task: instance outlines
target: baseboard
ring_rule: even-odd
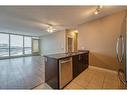
[[[117,74],[117,71],[107,69],[94,66],[89,66],[89,68],[92,68],[104,71]]]

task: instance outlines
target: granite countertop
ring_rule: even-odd
[[[70,57],[72,57],[72,56],[81,54],[85,53],[89,53],[89,51],[88,50],[85,50],[76,52],[68,53],[61,53],[48,55],[44,55],[44,57],[48,57],[52,58],[59,59]]]

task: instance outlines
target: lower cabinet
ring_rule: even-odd
[[[45,56],[45,82],[49,85],[54,89],[60,89],[60,79],[59,74],[60,76],[59,72],[60,74],[59,69],[60,69],[59,66],[60,68],[59,61],[60,59],[53,58],[51,57]],[[88,62],[89,64],[88,59],[89,59],[88,57],[88,53],[84,53],[76,55],[72,56],[69,57],[72,57],[72,62],[73,70],[72,74],[73,72],[73,79],[77,76],[88,67]],[[63,68],[65,67],[64,65]],[[68,78],[68,73],[67,76]],[[67,70],[66,72],[68,72]]]
[[[73,63],[73,78],[77,77],[79,74],[87,68],[88,68],[89,63],[88,60],[88,53],[83,53],[85,54],[80,54],[72,57]]]
[[[79,56],[77,55],[72,57],[73,65],[73,78],[74,78],[78,75],[79,71],[79,66],[78,62]]]
[[[47,57],[45,57],[45,82],[49,85],[54,89],[59,89],[59,75],[58,77],[59,73],[59,69],[58,60],[53,58]]]

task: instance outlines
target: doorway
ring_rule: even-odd
[[[73,38],[69,37],[67,37],[67,42],[68,48],[67,49],[69,53],[72,52],[74,52],[74,43]]]
[[[75,30],[66,30],[66,52],[68,53],[72,52],[76,52],[77,51],[77,47],[78,43],[77,44],[78,40],[77,42],[78,33],[75,32]]]

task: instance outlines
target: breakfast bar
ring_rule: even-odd
[[[69,53],[63,53],[55,54],[47,55],[43,56],[45,57],[45,82],[53,88],[56,89],[61,89],[63,88],[71,81],[76,77],[83,71],[87,68],[88,68],[89,62],[89,51],[87,50],[82,51]]]

